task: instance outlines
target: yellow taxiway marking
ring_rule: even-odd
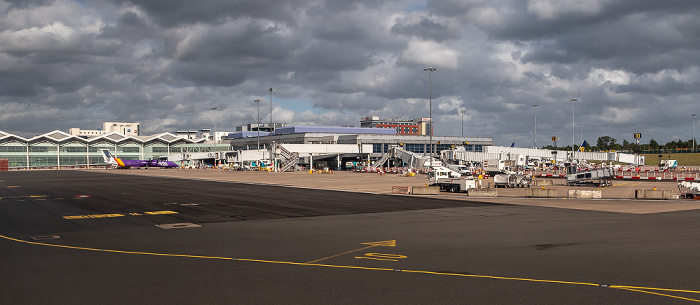
[[[353,250],[330,256],[322,258],[308,262],[309,264],[314,263],[336,257],[355,252],[375,247],[380,246],[396,247],[396,241],[394,240],[390,240],[388,241],[371,242],[365,243],[360,243],[365,245],[369,245],[369,246],[358,249]]]
[[[0,235],[0,238],[17,242],[35,245],[80,250],[103,252],[170,257],[179,257],[203,259],[211,259],[241,261],[276,264],[323,267],[362,270],[385,271],[432,275],[461,277],[470,278],[476,278],[500,280],[558,284],[586,286],[609,288],[656,295],[671,298],[685,300],[700,303],[700,299],[696,299],[683,297],[667,294],[672,292],[681,293],[700,294],[698,290],[671,289],[667,288],[648,287],[617,285],[607,285],[594,283],[539,279],[497,276],[441,272],[384,268],[322,264],[253,259],[229,257],[211,256],[176,254],[130,251],[91,248],[34,242],[22,240]]]
[[[4,197],[0,197],[0,199],[8,199],[25,198],[44,198],[50,196],[48,195],[32,195],[28,196],[14,196]]]
[[[376,246],[397,247],[396,246],[396,240],[388,240],[388,241],[370,242],[364,243],[360,243],[362,244]]]
[[[611,188],[617,186],[621,186],[625,185],[630,186],[640,185],[642,183],[638,183],[630,184],[626,182],[624,182],[622,183],[616,184],[605,187],[598,188],[595,190],[603,190],[609,188]]]
[[[173,211],[150,211],[152,212],[120,214],[119,213],[109,214],[100,214],[86,215],[64,216],[62,218],[70,220],[73,219],[89,219],[104,218],[123,217],[129,215],[129,216],[152,215],[176,214],[179,212]]]

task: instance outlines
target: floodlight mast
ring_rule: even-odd
[[[277,90],[273,88],[269,88],[268,90],[270,93],[270,128],[269,126],[271,132],[272,131],[274,130],[273,124],[272,113],[273,106],[272,108],[272,92]]]
[[[536,130],[537,122],[536,117],[537,119],[537,113],[535,108],[538,107],[538,104],[534,104],[532,105],[534,112],[534,138],[533,136],[534,144],[533,148],[537,148],[536,141],[537,136],[536,135]]]
[[[425,68],[424,71],[429,71],[430,85],[429,101],[430,115],[430,130],[429,128],[430,137],[429,144],[430,148],[429,153],[430,151],[430,168],[432,168],[433,164],[433,143],[432,139],[433,131],[434,125],[433,127],[432,112],[432,72],[436,71],[436,69],[432,67],[428,67],[430,68]]]
[[[578,101],[577,98],[571,98],[570,100],[572,103],[572,157],[571,155],[572,160],[570,161],[573,161],[574,160],[575,148],[574,149],[575,143],[575,120],[574,118],[575,110],[574,106],[576,101]]]
[[[214,131],[213,138],[212,138],[215,144],[219,143],[218,142],[216,139],[216,129],[217,131],[216,125],[217,121],[216,118],[216,114],[215,112],[214,119]],[[213,107],[209,110],[217,111],[220,109],[217,107]]]
[[[255,99],[254,101],[257,105],[257,116],[258,114],[256,126],[257,130],[257,143],[256,150],[258,150],[260,149],[259,145],[260,127],[260,103],[259,105],[260,99]]]

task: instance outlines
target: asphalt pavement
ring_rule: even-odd
[[[700,245],[700,210],[683,210],[641,214],[500,203],[476,199],[429,198],[252,184],[198,178],[194,180],[85,171],[33,171],[29,172],[0,172],[0,267],[4,271],[0,281],[0,296],[6,304],[353,304],[678,304],[700,302],[700,268],[697,262]]]

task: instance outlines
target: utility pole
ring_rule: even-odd
[[[465,111],[463,110],[461,110],[461,136],[464,137],[464,122],[463,124],[464,115]]]
[[[259,150],[259,145],[260,127],[260,103],[259,105],[260,99],[255,99],[254,101],[257,105],[257,112],[258,116],[257,121],[257,143],[256,150]]]
[[[578,100],[575,98],[571,98],[572,106],[572,161],[574,160],[574,156],[575,148],[574,149],[575,143],[575,115],[574,117],[575,111],[575,102]]]
[[[432,112],[432,72],[436,71],[436,69],[431,67],[424,69],[424,71],[429,71],[430,83],[429,103],[430,113],[430,131],[429,129],[430,137],[430,141],[429,139],[430,147],[429,151],[430,153],[430,168],[432,168],[433,164],[433,143],[432,138],[434,126],[433,127]]]
[[[537,138],[536,133],[537,119],[536,121],[537,115],[536,117],[537,112],[536,111],[536,107],[538,107],[538,104],[534,104],[532,105],[534,112],[534,138],[533,136],[534,144],[533,148],[537,148],[536,139]]]
[[[269,88],[268,90],[270,93],[270,127],[269,127],[271,132],[274,131],[273,121],[272,114],[272,108],[273,110],[272,103],[272,92],[276,90],[273,88]]]

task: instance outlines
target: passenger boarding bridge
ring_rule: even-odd
[[[523,148],[496,146],[484,146],[484,152],[470,152],[458,149],[446,150],[442,152],[442,160],[447,160],[456,161],[456,163],[481,162],[485,160],[512,160],[516,161],[517,165],[524,165],[530,161],[535,160],[546,161],[550,160],[560,162],[568,162],[578,160],[624,163],[637,166],[644,165],[645,157],[637,155],[617,152],[596,152],[564,151],[540,149]]]

